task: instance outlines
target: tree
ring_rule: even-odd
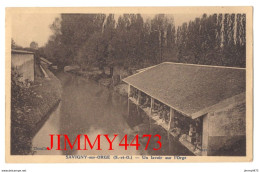
[[[37,50],[38,48],[38,43],[34,41],[33,40],[30,44],[30,48],[34,50]]]
[[[109,14],[104,24],[103,33],[103,44],[104,42],[106,43],[104,48],[104,52],[103,57],[104,55],[104,60],[105,64],[103,65],[106,65],[110,67],[110,77],[114,76],[113,75],[113,69],[115,65],[115,54],[114,52],[115,50],[113,46],[112,41],[116,33],[116,22],[114,18],[114,14]]]
[[[23,47],[18,45],[17,45],[13,38],[11,38],[11,49],[21,49],[22,51]]]
[[[160,63],[164,61],[172,61],[176,62],[215,65],[237,66],[241,67],[245,66],[245,62],[246,32],[245,28],[246,24],[246,18],[245,14],[217,14],[207,15],[205,14],[201,17],[183,24],[181,26],[175,27],[173,18],[164,14],[159,14],[150,19],[146,19],[145,23],[141,14],[121,14],[116,22],[114,14],[62,14],[61,17],[56,19],[50,27],[53,33],[48,42],[44,48],[44,52],[47,58],[56,63],[62,66],[70,64],[77,64],[83,67],[94,66],[99,67],[103,72],[105,66],[110,67],[113,76],[113,66],[119,66],[140,68]]]
[[[12,37],[11,42],[11,49],[14,49],[16,46],[16,44],[14,40],[13,39]]]

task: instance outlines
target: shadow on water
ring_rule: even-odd
[[[78,134],[84,134],[88,135],[90,140],[93,142],[98,134],[108,134],[111,140],[114,134],[118,134],[118,136],[113,143],[114,150],[108,150],[109,145],[104,137],[101,138],[101,144],[102,150],[71,150],[67,144],[66,147],[69,148],[67,151],[47,151],[40,150],[36,151],[36,154],[71,154],[106,155],[117,155],[121,154],[128,155],[181,155],[188,155],[192,154],[171,137],[169,137],[166,131],[152,122],[149,123],[149,119],[140,108],[130,106],[131,113],[128,113],[128,101],[126,97],[121,96],[113,91],[99,85],[95,82],[81,77],[62,72],[55,75],[60,79],[63,88],[62,95],[62,100],[60,104],[33,139],[33,147],[46,147],[50,145],[50,139],[49,134],[67,134],[73,144],[74,141]],[[144,134],[149,134],[154,135],[159,133],[162,137],[162,148],[156,151],[152,148],[157,148],[158,144],[156,142],[159,138],[152,138],[147,151],[143,151],[146,145],[147,139],[140,137],[139,140],[142,143],[138,151],[133,146],[129,147],[127,151],[122,147],[117,146],[126,133],[128,136],[128,142],[129,144],[137,133],[141,137]],[[84,148],[83,137],[81,139],[81,147]],[[61,148],[65,146],[62,137]]]

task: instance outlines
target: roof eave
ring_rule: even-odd
[[[27,51],[23,50],[11,50],[11,53],[14,54],[34,54],[34,52]]]
[[[130,85],[131,86],[143,92],[148,95],[154,99],[155,99],[161,102],[171,108],[175,110],[185,116],[191,118],[191,115],[188,114],[178,109],[177,109],[171,105],[163,101],[158,98],[156,98],[156,97],[152,95],[147,93],[141,89],[130,84],[129,82],[122,80],[123,81]]]
[[[232,97],[226,99],[222,101],[221,101],[218,103],[209,107],[203,109],[195,113],[191,114],[191,118],[194,119],[195,119],[204,115],[208,114],[208,113],[217,111],[224,108],[224,107],[237,105],[238,104],[245,102],[245,92],[241,93]]]

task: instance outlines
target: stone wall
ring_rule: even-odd
[[[234,104],[216,112],[208,114],[208,151],[208,155],[230,155],[228,156],[237,155],[245,155],[246,151],[245,149],[246,135],[246,107],[245,102],[237,104]]]
[[[246,121],[246,110],[245,103],[241,103],[231,107],[229,107],[218,112],[215,112],[209,115],[209,136],[228,136],[245,135],[246,128],[245,123],[246,125],[245,119]]]

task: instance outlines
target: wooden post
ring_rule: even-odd
[[[168,133],[168,152],[172,151],[171,150],[171,141],[169,131]]]
[[[170,152],[171,146],[170,137],[171,125],[172,119],[174,116],[174,111],[170,106],[170,114],[169,119],[168,130],[167,134],[168,132],[168,138],[169,150]]]
[[[168,130],[169,132],[171,128],[172,118],[175,118],[174,117],[175,113],[174,115],[174,111],[170,106],[170,117],[168,126]],[[173,124],[174,123],[174,119],[173,119]],[[173,125],[174,128],[174,124]]]
[[[128,86],[128,117],[130,114],[130,95],[131,91],[130,93],[131,89],[131,85],[129,83]]]
[[[209,154],[209,149],[208,151],[209,147],[208,145],[209,139],[209,120],[211,113],[209,113],[203,116],[203,125],[202,123],[203,127],[202,140],[202,156],[208,156]]]
[[[137,104],[140,105],[141,92],[142,91],[138,90],[138,95]]]
[[[131,85],[129,83],[128,85],[128,99],[130,97],[131,89]]]
[[[149,114],[150,112],[149,116],[150,114],[149,119],[149,130],[151,133],[151,123],[152,111],[154,104],[154,100],[151,96],[150,110]]]
[[[154,100],[151,96],[151,102],[150,111],[150,115],[152,115],[152,111],[154,107]]]

